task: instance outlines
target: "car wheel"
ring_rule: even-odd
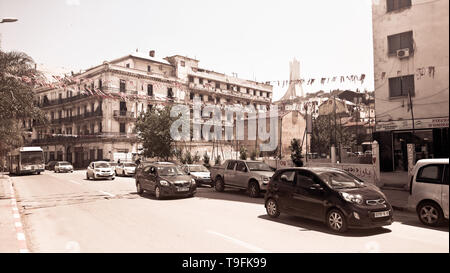
[[[330,229],[336,232],[342,233],[346,231],[347,229],[347,223],[344,215],[341,211],[336,209],[333,209],[328,213],[327,218],[327,224]]]
[[[155,195],[156,199],[160,200],[162,198],[160,188],[161,187],[157,186],[155,188]]]
[[[272,198],[270,198],[266,203],[266,210],[268,215],[273,218],[277,218],[280,214],[280,213],[277,202]]]
[[[419,218],[422,223],[428,226],[433,226],[433,227],[437,226],[441,224],[443,220],[443,215],[442,210],[439,205],[433,202],[424,202],[419,205],[417,209],[417,213]]]
[[[216,180],[215,185],[215,190],[219,192],[223,192],[224,190],[224,182],[222,178],[220,177],[219,176]]]
[[[143,190],[139,182],[136,182],[137,193],[140,195],[143,194]]]
[[[90,178],[87,172],[86,173],[86,179],[89,180],[90,180]]]
[[[250,197],[256,198],[259,197],[260,193],[260,190],[258,182],[252,181],[249,183],[248,190]]]

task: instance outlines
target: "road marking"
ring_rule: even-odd
[[[249,249],[255,252],[263,253],[267,253],[268,251],[252,245],[248,243],[242,241],[228,236],[217,232],[208,230],[207,232],[229,240],[241,246]]]
[[[69,182],[74,183],[80,185],[82,184],[78,182],[73,180],[68,180]]]
[[[104,191],[98,191],[104,194],[108,195],[112,197],[116,196],[115,195]]]
[[[20,241],[24,241],[25,239],[25,237],[24,233],[17,233],[17,239]]]

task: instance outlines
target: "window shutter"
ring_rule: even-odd
[[[387,12],[392,11],[394,8],[394,0],[387,0]]]
[[[389,78],[389,96],[392,97],[397,97],[402,95],[401,89],[402,90],[401,82],[399,77],[395,77],[397,78]]]

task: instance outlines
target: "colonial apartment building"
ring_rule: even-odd
[[[406,171],[408,167],[408,161],[407,144],[415,144],[415,152],[411,153],[416,159],[448,157],[449,97],[449,0],[374,0],[372,6],[374,62],[376,122],[376,130],[375,137],[380,145],[381,171]]]
[[[71,162],[77,167],[83,167],[93,160],[111,160],[138,153],[141,147],[133,130],[138,115],[152,108],[168,104],[183,104],[192,105],[195,98],[199,98],[204,105],[211,104],[224,106],[237,104],[244,105],[252,105],[256,108],[265,111],[272,102],[272,85],[246,80],[198,67],[199,60],[177,55],[161,59],[156,57],[154,50],[147,56],[135,53],[101,64],[74,75],[71,83],[66,86],[40,87],[35,90],[35,101],[46,114],[51,123],[49,128],[40,123],[33,126],[32,143],[44,148],[46,160],[66,160]],[[201,141],[196,143],[189,143],[193,154],[197,149],[202,156],[205,151],[210,153],[212,142]],[[232,143],[228,141],[230,148]]]

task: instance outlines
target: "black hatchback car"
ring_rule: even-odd
[[[373,228],[393,224],[393,211],[384,194],[375,186],[364,182],[346,171],[334,168],[316,167],[309,168],[287,168],[276,171],[269,183],[265,198],[265,206],[269,217],[278,217],[281,212],[320,221],[325,222],[330,229],[336,232],[344,232],[349,228]]]
[[[137,192],[141,195],[145,190],[155,194],[156,199],[161,199],[165,197],[174,197],[178,196],[185,197],[192,197],[196,192],[196,185],[195,180],[191,178],[191,176],[182,171],[178,166],[172,163],[151,163],[147,164],[143,163],[137,167],[135,176]]]

